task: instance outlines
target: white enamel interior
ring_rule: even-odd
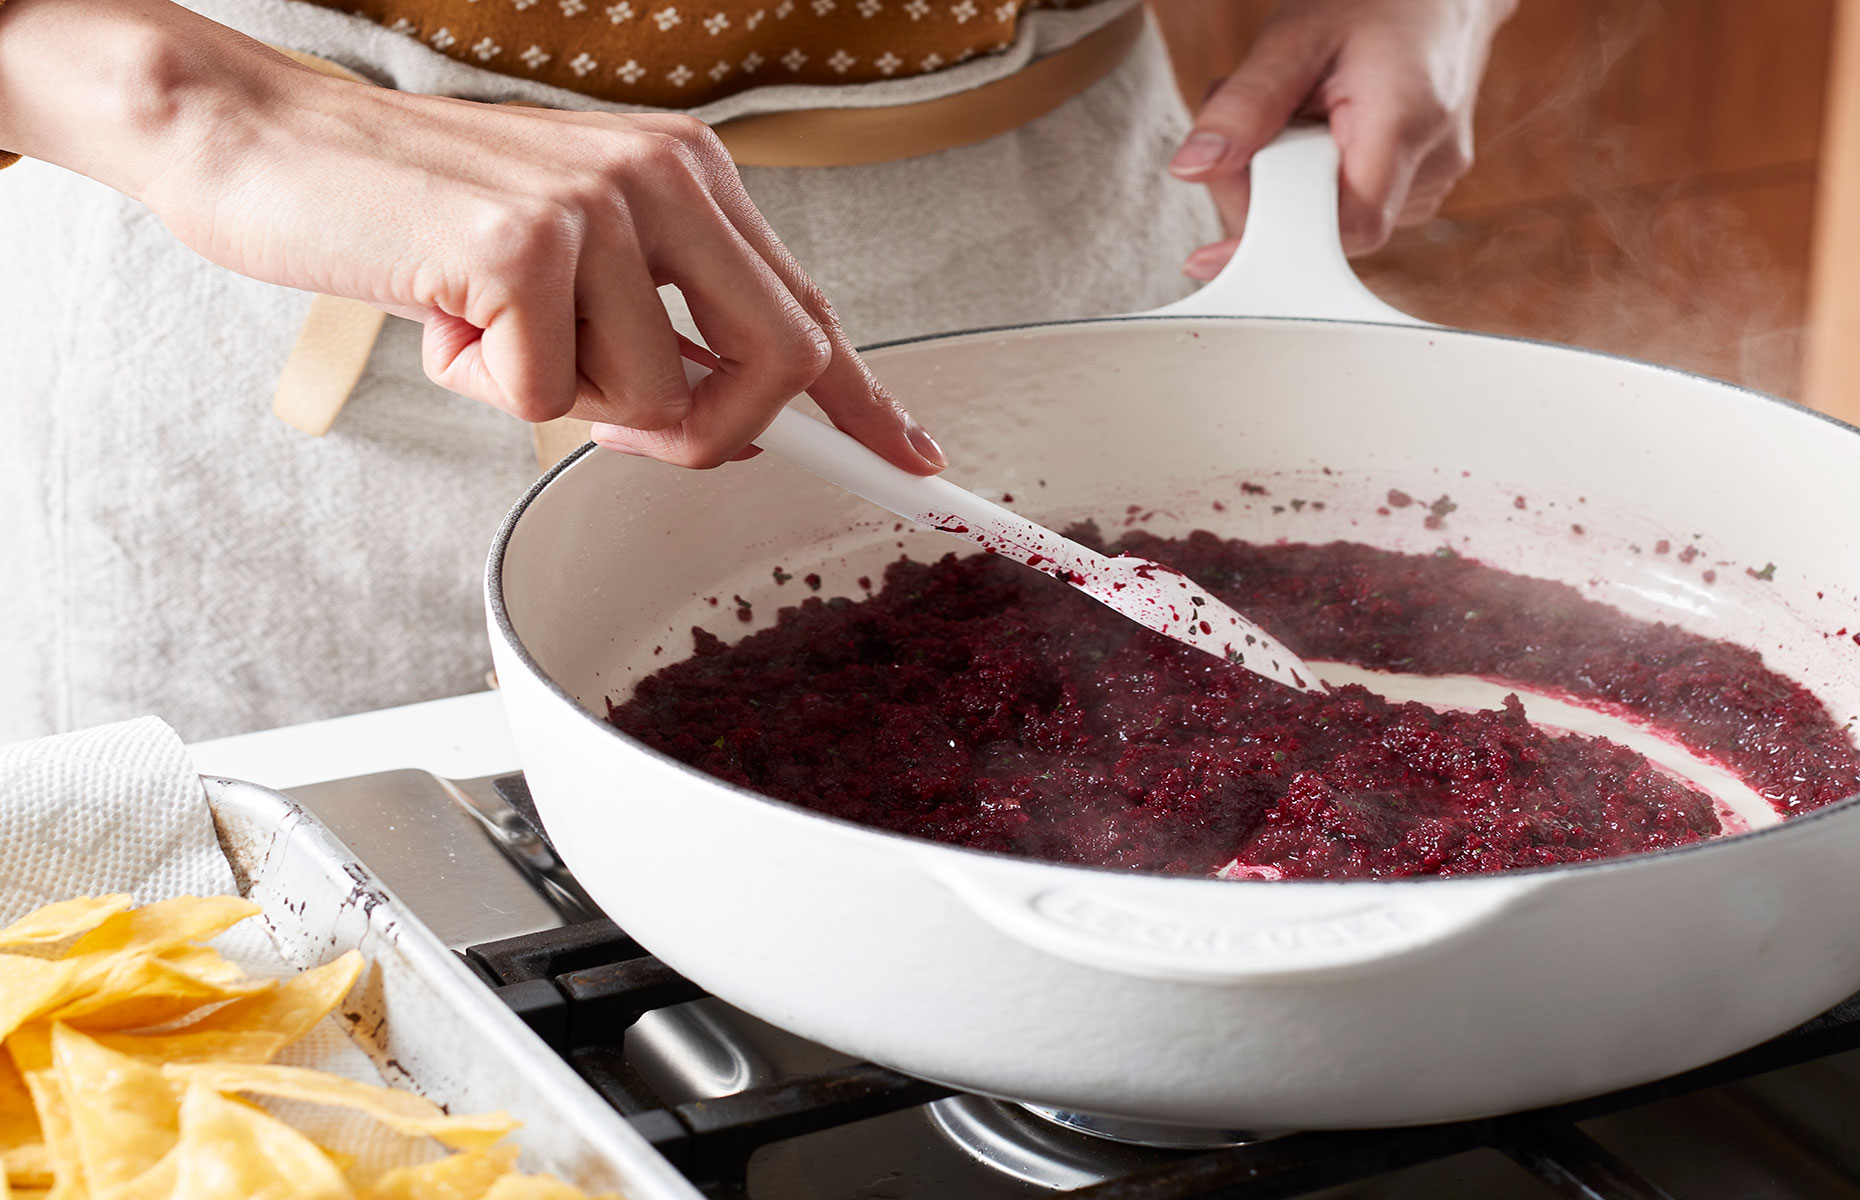
[[[573,463],[519,510],[491,579],[493,644],[514,734],[545,820],[569,865],[611,916],[674,967],[755,1014],[854,1054],[993,1094],[1153,1121],[1263,1128],[1371,1125],[1478,1115],[1552,1102],[1671,1073],[1756,1043],[1860,987],[1860,811],[1852,806],[1685,851],[1566,870],[1400,883],[1279,883],[1122,875],[970,853],[844,825],[722,786],[640,748],[593,718],[645,671],[687,652],[694,623],[729,637],[766,625],[817,570],[825,595],[856,594],[900,553],[968,552],[956,539],[916,530],[771,457],[701,475],[594,452]],[[1860,712],[1860,439],[1853,430],[1728,386],[1599,355],[1463,333],[1314,321],[1177,318],[1094,322],[932,340],[874,352],[872,364],[949,450],[957,481],[1057,528],[1083,516],[1170,533],[1200,528],[1243,538],[1350,539],[1420,553],[1448,546],[1501,568],[1567,582],[1632,614],[1743,642],[1819,694],[1839,720]],[[1425,528],[1426,504],[1444,493],[1457,505],[1440,530]],[[1392,488],[1421,502],[1382,515]]]

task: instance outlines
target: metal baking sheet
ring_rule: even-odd
[[[284,958],[299,970],[320,965],[353,948],[370,963],[340,1010],[352,1036],[390,1083],[409,1088],[456,1112],[504,1109],[524,1123],[513,1138],[522,1148],[525,1169],[550,1171],[592,1192],[617,1191],[628,1200],[702,1200],[701,1194],[601,1099],[328,831],[310,814],[283,794],[237,780],[206,778],[204,782],[221,843],[242,893],[263,907],[262,920]]]

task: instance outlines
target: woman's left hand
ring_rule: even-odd
[[[1515,6],[1515,0],[1286,0],[1263,24],[1241,65],[1212,89],[1169,169],[1183,180],[1208,184],[1231,237],[1197,249],[1183,264],[1186,275],[1210,280],[1233,254],[1248,206],[1248,162],[1296,115],[1326,118],[1340,150],[1339,219],[1344,248],[1351,255],[1367,254],[1384,244],[1393,228],[1427,221],[1472,162],[1472,113],[1491,40]]]

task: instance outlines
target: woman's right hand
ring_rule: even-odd
[[[610,115],[484,104],[400,93],[322,76],[164,0],[14,0],[0,11],[0,144],[70,165],[144,200],[182,241],[212,261],[261,281],[361,300],[424,323],[424,369],[437,384],[536,422],[570,414],[597,422],[602,445],[694,468],[739,458],[791,397],[806,390],[840,427],[904,469],[927,475],[945,466],[941,450],[867,371],[820,293],[752,205],[723,146],[702,123],[679,117]],[[35,84],[6,76],[30,54],[36,32],[44,54],[116,52],[115,71],[135,94],[119,103],[130,146],[71,146],[97,125],[32,118],[57,104],[51,92],[91,88],[82,69]],[[694,387],[686,384],[677,337],[655,289],[676,284],[720,366]]]

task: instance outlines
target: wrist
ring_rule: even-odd
[[[261,45],[166,0],[12,0],[0,9],[0,146],[72,169],[144,201],[164,176],[203,168],[211,158],[229,153],[241,139],[242,120],[261,100],[272,77],[300,70]]]

